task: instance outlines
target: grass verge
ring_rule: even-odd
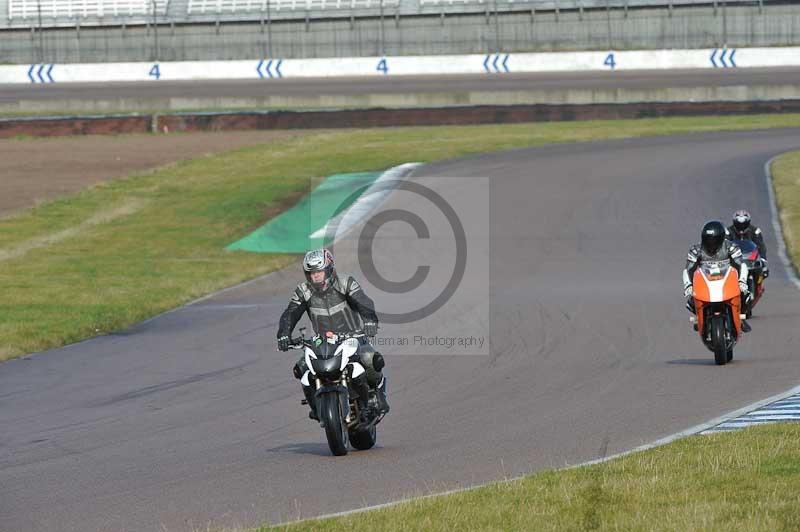
[[[796,272],[800,263],[800,152],[792,152],[779,157],[773,162],[772,171],[773,184],[786,246],[789,258],[795,266]]]
[[[180,163],[143,175],[99,185],[76,195],[50,202],[0,222],[0,360],[61,345],[119,329],[207,293],[288,265],[292,257],[224,251],[226,245],[253,229],[308,190],[311,178],[337,173],[381,170],[410,160],[425,162],[477,153],[547,144],[705,131],[736,130],[797,126],[799,115],[768,115],[744,117],[714,117],[483,126],[396,128],[323,132]]]
[[[633,454],[601,464],[573,469],[539,473],[517,481],[497,483],[454,495],[416,500],[389,508],[332,519],[302,522],[291,526],[263,527],[257,531],[286,530],[344,531],[363,530],[403,531],[496,530],[583,530],[670,531],[728,530],[775,531],[800,530],[800,424],[779,424],[749,428],[738,432],[685,438],[661,447]]]

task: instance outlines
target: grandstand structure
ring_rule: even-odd
[[[225,22],[269,19],[273,21],[298,18],[309,19],[344,18],[379,16],[410,16],[452,14],[479,12],[487,13],[517,11],[579,11],[603,9],[637,9],[649,7],[666,7],[672,9],[684,6],[712,5],[716,11],[724,6],[747,5],[763,9],[765,4],[778,3],[773,0],[730,0],[724,1],[706,0],[0,0],[0,28],[20,28],[128,25],[158,23]]]
[[[0,63],[232,59],[260,57],[314,57],[610,49],[695,48],[726,46],[800,45],[800,0],[227,0],[0,0]]]

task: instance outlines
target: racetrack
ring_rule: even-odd
[[[358,96],[366,94],[394,94],[406,96],[410,94],[457,93],[477,91],[502,92],[537,90],[565,91],[571,89],[636,89],[640,90],[671,88],[796,85],[800,69],[793,67],[777,68],[656,70],[646,71],[527,73],[492,75],[399,76],[364,78],[291,78],[275,80],[259,80],[105,83],[73,83],[0,85],[0,105],[19,101],[78,100],[157,100],[167,98],[201,99],[216,98],[254,98],[266,96]]]
[[[762,165],[776,153],[800,148],[800,129],[753,132],[719,133],[554,146],[473,157],[425,166],[411,180],[451,187],[453,183],[424,177],[489,178],[490,195],[463,198],[466,205],[489,201],[488,269],[472,273],[490,285],[491,354],[487,356],[394,356],[387,350],[392,411],[379,430],[379,448],[341,458],[330,458],[321,430],[306,418],[300,391],[290,372],[296,355],[273,352],[276,321],[299,274],[295,271],[278,272],[117,334],[0,365],[0,530],[181,530],[274,522],[384,502],[419,493],[473,484],[612,454],[685,428],[798,384],[800,369],[795,362],[800,301],[776,255]],[[749,335],[737,346],[734,364],[719,368],[688,326],[679,277],[688,248],[706,217],[726,217],[747,206],[766,231],[773,273]],[[468,331],[483,326],[446,307],[442,314],[419,325],[420,329]],[[395,269],[396,278],[405,277],[408,258],[379,265]],[[339,254],[340,270],[355,269],[354,260]],[[401,208],[406,197],[397,194],[386,206]]]

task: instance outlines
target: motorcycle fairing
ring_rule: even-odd
[[[738,337],[741,333],[740,298],[740,292],[736,270],[730,266],[729,261],[719,261],[721,262],[704,264],[695,271],[693,282],[694,296],[698,326],[698,331],[702,337],[704,333],[705,317],[704,308],[710,304],[721,304],[730,305],[733,322]]]

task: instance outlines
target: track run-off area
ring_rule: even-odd
[[[466,240],[474,251],[463,280],[466,296],[415,325],[425,337],[487,334],[487,352],[458,355],[436,350],[411,353],[384,347],[392,411],[380,427],[377,448],[331,458],[320,427],[307,419],[299,386],[290,373],[297,354],[274,351],[277,320],[301,274],[295,266],[225,291],[126,330],[0,365],[0,531],[200,530],[292,520],[487,482],[611,455],[662,438],[793,387],[800,383],[800,366],[796,362],[800,295],[773,252],[766,294],[751,322],[753,330],[737,347],[733,364],[718,368],[687,322],[680,277],[688,247],[707,218],[728,219],[735,209],[748,208],[766,232],[767,247],[777,249],[763,164],[775,155],[800,148],[800,128],[765,131],[722,132],[550,146],[468,157],[421,166],[406,178],[457,202],[456,212],[485,212],[485,220],[465,220]],[[401,260],[379,255],[375,261],[385,278],[406,279],[424,253],[409,252]],[[409,228],[394,227],[375,239],[378,250],[399,253]],[[411,208],[409,195],[392,194],[380,208],[397,211]],[[337,253],[339,272],[358,271],[356,255]],[[380,333],[395,337],[403,327],[387,323]],[[376,294],[377,303],[391,304],[386,295]]]

